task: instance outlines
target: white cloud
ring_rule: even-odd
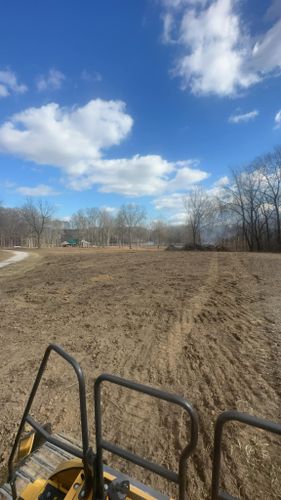
[[[224,188],[230,184],[230,180],[228,176],[223,176],[218,179],[218,180],[214,182],[212,186],[207,189],[206,192],[210,197],[223,197],[225,193],[225,189]]]
[[[161,196],[153,200],[153,204],[156,209],[165,212],[165,219],[172,224],[186,224],[186,212],[184,208],[184,201],[183,203],[184,193],[174,193],[168,196],[167,195]]]
[[[100,185],[99,191],[108,193],[113,192],[129,196],[153,195],[164,190],[167,182],[165,176],[173,171],[174,165],[156,155],[148,155],[144,156],[136,155],[131,158],[109,159],[98,159],[89,164],[87,170],[84,175],[78,176],[72,176],[69,181],[71,188],[78,190],[88,189],[94,185]]]
[[[132,129],[133,119],[126,113],[125,104],[120,101],[106,101],[97,98],[84,106],[70,109],[62,108],[57,104],[53,103],[37,108],[29,108],[22,112],[14,115],[0,127],[0,151],[18,156],[26,160],[30,160],[38,164],[49,165],[59,168],[66,178],[67,185],[73,189],[80,190],[89,189],[95,184],[101,192],[114,192],[129,196],[156,195],[163,192],[177,189],[184,190],[194,183],[203,180],[208,176],[207,172],[201,170],[197,160],[170,162],[157,155],[135,155],[130,158],[120,158],[108,159],[105,155],[108,148],[118,145],[126,138]]]
[[[98,71],[90,72],[85,69],[84,69],[81,74],[81,79],[88,82],[100,82],[102,81],[102,77],[101,73],[97,72]]]
[[[163,32],[162,39],[164,43],[176,43],[176,42],[173,38],[173,32],[175,25],[174,16],[169,12],[168,12],[162,16],[163,22]]]
[[[179,225],[186,224],[187,220],[187,215],[185,211],[181,211],[169,216],[167,219],[169,223],[175,225]]]
[[[167,191],[172,191],[176,188],[185,190],[193,184],[208,177],[208,173],[204,171],[181,166],[183,162],[169,162],[158,155],[146,155],[144,156],[136,155],[130,158],[110,159],[104,159],[96,160],[89,166],[88,171],[83,175],[79,176],[71,176],[69,180],[71,189],[82,190],[90,188],[94,185],[100,185],[99,191],[107,193],[113,192],[129,196],[152,196]]]
[[[0,83],[0,97],[7,97],[9,94],[8,88],[4,85]]]
[[[55,195],[59,194],[51,187],[47,185],[41,184],[39,185],[34,187],[22,186],[17,188],[16,191],[22,195],[26,196],[30,196],[41,197]]]
[[[174,164],[177,170],[175,176],[171,179],[170,179],[167,187],[169,191],[185,190],[193,184],[204,180],[209,177],[208,173],[197,168],[199,165],[199,160],[188,160],[186,161],[179,161]]]
[[[18,81],[17,77],[13,71],[9,70],[3,70],[1,71],[0,72],[0,97],[6,97],[8,96],[12,93],[17,93],[21,94],[26,92],[27,90],[27,86],[23,84],[18,83]]]
[[[184,198],[188,192],[188,188],[185,192],[175,192],[169,195],[165,194],[161,196],[155,198],[152,202],[155,209],[160,211],[164,213],[166,218],[170,223],[175,224],[182,224],[186,223],[186,211],[184,208]],[[231,182],[227,176],[222,176],[209,187],[205,191],[211,198],[222,197],[224,194],[224,187],[228,185]],[[189,189],[194,186],[190,185]]]
[[[60,71],[54,68],[51,68],[48,73],[47,75],[41,75],[37,80],[37,88],[39,91],[52,90],[57,90],[61,88],[62,84],[65,79],[65,75]]]
[[[235,124],[248,122],[253,120],[259,115],[259,111],[258,110],[254,110],[247,113],[241,114],[233,114],[228,118],[229,123]]]
[[[230,178],[229,180],[228,176],[224,176],[220,177],[215,183],[215,187],[216,186],[222,187],[228,185],[230,182]]]
[[[72,216],[71,215],[67,215],[59,218],[61,219],[59,220],[63,220],[62,221],[67,223],[71,221]]]
[[[65,216],[59,217],[60,220],[64,222],[70,222],[72,217],[71,215],[67,215]]]
[[[281,19],[277,20],[273,26],[266,32],[254,37],[250,36],[238,8],[240,3],[235,0],[214,0],[208,1],[192,0],[175,0],[177,1],[162,0],[164,8],[163,21],[164,19],[163,41],[177,43],[181,50],[180,55],[175,65],[173,74],[181,77],[183,89],[189,89],[196,94],[216,94],[222,96],[230,96],[259,82],[266,76],[274,74],[281,69],[281,54],[279,41],[281,37]]]
[[[280,73],[281,67],[281,53],[280,49],[281,29],[281,18],[263,35],[259,39],[255,44],[252,51],[253,57],[251,62],[254,69],[256,73],[261,72],[261,74],[270,74],[276,70]]]
[[[120,101],[104,101],[97,99],[88,102],[84,107],[70,109],[60,108],[58,104],[53,103],[37,108],[29,108],[24,111],[14,115],[0,127],[0,150],[17,155],[40,164],[48,164],[63,168],[68,174],[78,175],[86,173],[90,168],[90,163],[93,159],[100,158],[102,149],[118,144],[126,137],[132,126],[133,121],[131,117],[125,113],[125,104]]]
[[[118,212],[118,208],[116,207],[104,205],[100,207],[102,208],[100,209],[102,209],[110,213],[111,214],[116,214]]]
[[[177,210],[183,209],[183,194],[181,193],[174,193],[168,196],[166,195],[160,197],[153,200],[153,204],[156,209],[161,210]]]
[[[281,109],[276,113],[275,118],[275,127],[276,129],[281,127]]]
[[[197,5],[201,5],[203,6],[209,1],[207,0],[162,0],[163,4],[167,7],[176,10],[180,8],[185,6],[189,6],[193,5],[193,6]]]

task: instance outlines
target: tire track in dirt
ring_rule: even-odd
[[[214,420],[222,410],[236,408],[277,420],[280,404],[277,387],[278,378],[273,376],[273,357],[276,371],[277,364],[266,322],[260,310],[260,289],[262,282],[255,277],[251,264],[257,257],[219,253],[151,252],[108,254],[84,252],[39,258],[25,274],[17,274],[17,288],[12,283],[12,269],[3,273],[0,301],[1,338],[6,349],[0,354],[2,403],[1,440],[5,448],[15,429],[19,413],[46,345],[51,341],[57,341],[78,359],[85,371],[88,389],[89,409],[92,409],[92,387],[95,377],[104,370],[180,394],[197,408],[200,419],[200,437],[198,449],[188,469],[189,489],[192,499],[209,499]],[[175,409],[126,392],[104,387],[105,436],[175,470],[179,450],[188,437],[189,425]],[[233,438],[225,456],[225,485],[233,495],[240,492],[245,499],[276,499],[281,488],[276,465],[277,453],[270,458],[268,440],[242,430],[238,435],[230,428],[226,437]],[[76,433],[78,420],[77,399],[70,397],[74,382],[65,372],[65,367],[56,367],[56,359],[52,366],[56,369],[44,386],[49,401],[39,398],[39,414],[43,421],[49,419],[48,410],[55,408],[58,414],[52,416],[60,431]],[[149,481],[164,491],[175,494],[174,489],[164,486],[164,481],[127,464],[124,468],[140,479]],[[258,472],[247,472],[250,461],[258,466]]]
[[[214,420],[221,411],[232,408],[248,411],[264,416],[264,408],[267,399],[272,402],[276,401],[276,393],[270,387],[264,375],[256,370],[255,360],[264,343],[264,339],[256,333],[256,329],[261,323],[255,311],[251,311],[247,304],[253,304],[254,286],[249,275],[241,268],[236,256],[231,256],[231,271],[221,273],[219,267],[220,255],[214,254],[211,259],[208,276],[203,284],[187,305],[182,299],[179,318],[161,339],[157,336],[153,343],[150,335],[144,335],[145,351],[145,362],[141,369],[149,367],[149,379],[165,387],[172,386],[173,390],[192,402],[198,408],[200,421],[200,433],[199,444],[194,460],[189,467],[190,486],[189,493],[195,498],[208,498],[211,479],[211,468]],[[165,440],[158,443],[158,449],[165,452],[168,465],[173,468],[176,464],[173,453],[168,452],[173,449],[174,436],[178,436],[176,449],[180,449],[188,437],[187,424],[177,415],[171,416],[171,410],[159,407],[157,422],[165,427],[166,435]],[[236,494],[248,499],[252,498],[252,488],[248,493],[244,486],[245,472],[238,467],[228,452],[228,478],[224,485]],[[136,404],[135,411],[140,415],[145,415],[148,407],[143,404]],[[256,353],[250,368],[248,356],[254,346]],[[142,351],[137,348],[132,359],[137,359]],[[271,482],[274,478],[269,474],[268,491],[271,491]],[[275,415],[277,405],[273,404],[271,418]],[[156,452],[151,448],[152,456],[160,458]],[[239,376],[239,371],[247,375],[245,379]],[[261,389],[266,397],[261,402]],[[261,491],[267,487],[262,480]],[[155,430],[152,425],[150,435],[154,434]],[[161,480],[156,482],[157,486],[161,486]],[[264,498],[263,493],[255,498]],[[160,355],[158,341],[162,347]],[[241,437],[247,437],[246,430]],[[125,400],[122,404],[130,404]],[[130,431],[126,436],[130,439]],[[246,287],[240,286],[246,283]]]
[[[186,363],[185,350],[189,348],[188,344],[189,336],[197,318],[203,309],[218,278],[218,261],[217,254],[211,254],[208,272],[204,277],[204,282],[187,302],[183,293],[177,321],[168,322],[165,331],[155,331],[155,327],[146,328],[140,334],[141,342],[136,345],[130,356],[120,370],[123,376],[129,376],[137,380],[141,374],[142,380],[148,380],[150,384],[165,388],[183,396],[195,403],[194,395],[186,374]],[[177,409],[158,402],[152,409],[146,398],[132,398],[132,394],[121,395],[121,390],[118,397],[118,408],[126,408],[126,413],[132,416],[137,415],[149,428],[149,433],[140,427],[139,432],[134,431],[134,437],[135,447],[138,448],[137,443],[141,440],[141,448],[147,451],[146,455],[161,463],[165,456],[165,465],[170,468],[176,470],[177,462],[175,458],[189,438],[189,423]],[[114,441],[121,443],[125,441],[132,446],[132,429],[122,425],[122,418],[119,418],[118,430],[114,434]],[[153,484],[160,488],[164,486],[163,480],[153,477]],[[146,480],[152,480],[152,475],[145,473]],[[176,493],[174,489],[168,487],[171,494]],[[189,470],[195,469],[190,463]],[[206,478],[202,474],[202,482]],[[154,324],[157,319],[154,314]],[[158,433],[160,428],[163,433]],[[157,446],[153,446],[156,440]]]
[[[162,441],[159,435],[159,429],[163,430],[163,405],[145,396],[127,390],[114,388],[114,403],[112,391],[104,391],[108,414],[105,418],[109,423],[105,427],[105,432],[114,442],[126,447],[131,451],[136,452],[145,457],[155,461],[163,462],[163,458],[166,454],[167,443]],[[130,354],[118,368],[118,372],[124,377],[138,381],[141,380],[153,386],[163,387],[158,376],[156,381],[151,368],[153,364],[157,374],[161,373],[158,366],[158,362],[162,355],[164,342],[165,332],[155,332],[154,325],[158,317],[154,314],[150,319],[151,323],[138,332],[131,350],[129,349]],[[131,464],[127,464],[125,470],[140,479],[153,482],[156,487],[163,487],[163,480],[158,480],[146,471],[141,471]],[[111,420],[112,410],[119,424],[112,430]],[[114,459],[115,463],[120,465],[120,460]],[[157,453],[155,448],[157,442]],[[165,427],[164,432],[168,431]]]
[[[260,351],[265,351],[266,343],[263,333],[258,330],[262,323],[255,311],[249,307],[255,296],[255,287],[250,276],[240,266],[237,256],[232,254],[228,271],[220,274],[216,284],[211,286],[209,298],[194,317],[194,326],[190,334],[190,343],[193,347],[192,351],[187,351],[187,377],[193,378],[199,390],[197,402],[200,417],[201,433],[198,450],[197,473],[203,480],[202,489],[199,498],[207,498],[206,484],[210,484],[211,456],[214,420],[211,416],[217,416],[218,412],[228,409],[235,408],[266,417],[276,418],[278,409],[278,398],[276,393],[270,385],[264,373],[258,370],[256,358]],[[244,489],[246,473],[241,464],[241,457],[236,453],[235,458],[240,464],[240,468],[233,460],[229,460],[226,484],[232,494],[241,494],[242,498],[249,499],[253,497],[253,488]],[[268,473],[268,485],[262,480],[258,486],[254,474],[250,477],[252,485],[256,485],[257,490],[255,498],[265,499],[264,493],[257,493],[264,491],[272,491],[272,475]],[[270,459],[264,465],[270,473],[271,466]],[[279,498],[279,492],[274,497],[274,493],[267,498]],[[237,301],[244,304],[241,308],[237,307]],[[243,430],[243,437],[247,437],[247,431]],[[220,260],[224,259],[223,255],[218,255]],[[238,443],[233,434],[234,443]],[[253,357],[253,346],[256,352]],[[199,472],[200,467],[205,474]],[[267,406],[267,414],[264,413]],[[197,359],[198,363],[193,362]]]

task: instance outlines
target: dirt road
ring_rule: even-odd
[[[0,268],[3,268],[9,265],[14,264],[20,262],[29,256],[27,252],[19,251],[1,251],[0,254]]]
[[[191,499],[209,499],[214,421],[218,414],[225,409],[237,409],[275,420],[281,420],[281,373],[279,364],[281,351],[280,310],[281,256],[260,254],[200,253],[142,251],[112,252],[68,249],[61,251],[37,254],[20,265],[0,270],[0,335],[2,348],[0,354],[0,393],[2,413],[0,419],[0,459],[4,470],[10,445],[27,395],[43,352],[49,342],[57,342],[77,358],[85,370],[88,386],[89,418],[92,423],[92,388],[95,377],[102,372],[107,371],[180,394],[194,405],[200,415],[200,437],[197,451],[189,467],[188,477]],[[178,410],[140,396],[136,397],[127,391],[105,388],[104,430],[107,437],[171,468],[175,468],[179,451],[188,437],[188,424]],[[281,499],[281,479],[280,441],[275,438],[269,439],[262,433],[233,425],[226,434],[227,445],[223,470],[224,485],[230,493],[246,499]],[[76,383],[70,372],[54,359],[36,403],[35,414],[42,420],[52,420],[55,429],[75,435],[79,429]],[[161,489],[175,494],[175,490],[159,479],[128,464],[125,469],[141,479],[145,478]]]

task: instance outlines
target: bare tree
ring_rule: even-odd
[[[87,238],[91,243],[96,244],[98,243],[98,231],[99,223],[100,211],[97,207],[94,207],[86,209],[87,220],[88,224],[88,233]]]
[[[153,240],[156,244],[158,248],[162,245],[167,241],[168,230],[167,225],[164,221],[160,220],[156,220],[151,223],[151,235]]]
[[[63,235],[65,230],[66,222],[57,219],[53,219],[48,222],[48,223],[45,228],[44,233],[44,244],[48,246],[58,246],[61,244]]]
[[[215,211],[215,207],[214,202],[208,194],[203,190],[202,186],[195,186],[187,195],[183,197],[183,201],[184,207],[186,211],[187,217],[187,222],[191,229],[192,237],[192,242],[194,246],[202,244],[202,237],[203,233],[212,223]]]
[[[113,227],[113,218],[109,211],[105,209],[99,211],[99,240],[101,245],[105,246],[110,244],[110,240]]]
[[[80,240],[87,237],[86,236],[88,231],[88,219],[86,214],[84,210],[83,209],[79,209],[78,211],[73,214],[70,221],[72,229],[75,230],[76,235],[78,239],[79,240]]]
[[[132,239],[134,230],[139,226],[144,223],[146,216],[145,210],[141,206],[134,204],[129,204],[125,205],[122,205],[119,211],[118,216],[124,225],[128,232],[129,247],[132,248]]]
[[[266,222],[269,216],[269,212],[266,203],[266,195],[264,177],[260,170],[257,169],[255,164],[252,164],[242,171],[232,171],[232,185],[225,188],[227,193],[226,200],[226,205],[237,217],[240,222],[242,228],[242,232],[248,247],[249,251],[261,250],[263,246],[263,242],[266,228]]]
[[[281,192],[281,147],[278,147],[272,152],[256,160],[255,165],[256,170],[259,170],[265,181],[264,191],[265,205],[267,209],[265,214],[267,217],[267,226],[268,234],[269,236],[268,212],[270,212],[271,219],[274,212],[276,231],[276,243],[280,250],[281,244],[281,225],[280,214]]]
[[[26,203],[22,206],[21,213],[23,218],[26,222],[30,229],[32,234],[35,236],[36,240],[37,247],[40,248],[41,246],[41,238],[47,224],[51,219],[52,215],[54,212],[54,208],[48,201],[44,201],[40,199],[35,203],[31,198],[27,198]]]
[[[126,224],[123,210],[119,210],[115,219],[115,228],[117,240],[118,245],[123,247],[125,242],[126,232]]]

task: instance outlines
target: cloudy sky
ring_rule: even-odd
[[[281,143],[281,0],[105,0],[101,2],[70,0],[28,0],[11,0],[3,3],[0,22],[0,199],[5,206],[20,206],[27,196],[46,197],[55,204],[58,216],[66,217],[79,208],[98,206],[114,208],[132,202],[144,205],[152,218],[164,217],[176,222],[180,220],[182,209],[182,195],[198,182],[211,190],[226,182],[230,167],[239,166]]]

